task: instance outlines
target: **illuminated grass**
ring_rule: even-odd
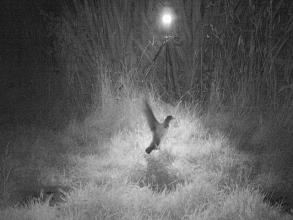
[[[177,119],[172,123],[168,134],[161,147],[161,151],[154,151],[151,155],[147,155],[143,152],[151,140],[151,135],[141,111],[141,99],[135,97],[117,101],[113,104],[110,112],[105,113],[107,117],[115,117],[112,122],[107,120],[104,116],[92,115],[81,125],[77,123],[70,125],[65,135],[59,135],[61,143],[67,150],[64,159],[66,163],[65,175],[58,171],[60,165],[54,166],[49,160],[39,167],[43,177],[42,182],[48,184],[58,183],[71,185],[73,189],[66,197],[66,202],[54,207],[48,206],[48,201],[44,203],[40,200],[25,206],[8,207],[0,211],[0,215],[7,219],[143,219],[257,219],[290,219],[289,215],[281,214],[280,208],[270,206],[264,202],[264,195],[259,191],[257,183],[265,182],[265,176],[256,173],[254,160],[248,155],[236,151],[227,137],[219,131],[211,133],[203,126],[203,120],[194,112],[187,107],[177,106],[173,107],[152,99],[152,103],[156,115],[160,121],[168,114],[173,114]],[[41,158],[46,157],[50,144],[40,137],[36,143],[45,146],[37,154]],[[78,137],[83,140],[82,145]],[[51,156],[58,156],[57,152]]]

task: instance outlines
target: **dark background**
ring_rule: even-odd
[[[8,123],[12,124],[37,122],[38,118],[47,115],[50,107],[50,92],[57,92],[55,91],[49,91],[49,84],[52,79],[58,81],[58,75],[56,71],[56,61],[53,54],[53,35],[50,31],[50,19],[55,16],[60,15],[61,5],[56,1],[30,1],[1,1],[1,26],[0,45],[1,55],[0,63],[1,69],[0,90],[1,110],[0,124]]]

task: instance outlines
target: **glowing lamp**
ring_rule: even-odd
[[[175,16],[171,8],[166,7],[166,8],[163,9],[161,15],[161,24],[164,29],[169,30],[172,25],[172,24],[174,20]]]
[[[162,17],[162,23],[165,27],[169,27],[171,24],[173,20],[172,15],[170,14],[163,14]]]

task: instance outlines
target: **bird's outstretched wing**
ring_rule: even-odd
[[[155,131],[156,127],[159,123],[155,117],[151,108],[147,100],[145,98],[144,103],[144,112],[147,119],[148,124],[151,130],[151,131]]]

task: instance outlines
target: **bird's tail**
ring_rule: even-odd
[[[145,151],[148,155],[149,154],[155,149],[156,149],[156,145],[153,143],[152,142],[148,148],[147,147]]]

